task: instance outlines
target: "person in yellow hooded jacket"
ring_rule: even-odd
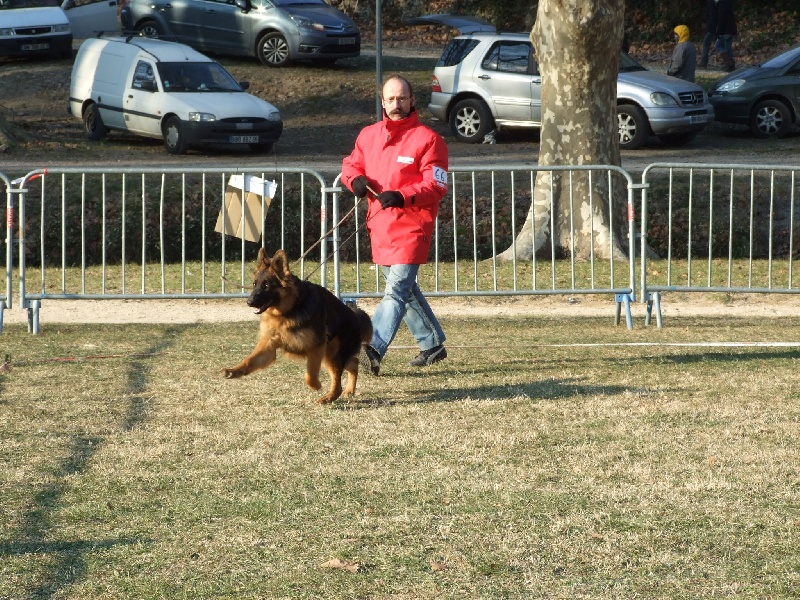
[[[678,25],[673,30],[676,43],[667,72],[668,75],[677,77],[691,82],[695,82],[696,52],[694,45],[690,40],[690,33],[689,28],[685,25]]]

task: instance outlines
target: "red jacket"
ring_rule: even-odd
[[[373,194],[368,194],[367,228],[371,241],[373,262],[383,266],[398,264],[425,264],[427,260],[440,200],[448,191],[448,152],[443,138],[419,122],[417,112],[413,111],[408,117],[399,121],[393,121],[384,116],[382,121],[366,127],[359,134],[352,153],[343,160],[342,181],[350,190],[352,181],[361,174],[367,177],[370,186],[377,194],[391,190],[400,192],[404,199],[404,207],[383,209]]]

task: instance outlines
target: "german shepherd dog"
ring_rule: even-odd
[[[362,343],[368,343],[373,335],[370,317],[361,309],[348,307],[326,288],[300,279],[291,273],[287,256],[283,250],[278,250],[270,260],[261,248],[259,252],[252,291],[246,303],[261,316],[259,339],[253,351],[238,366],[222,369],[226,378],[238,378],[267,367],[275,361],[277,349],[289,356],[306,359],[305,384],[318,391],[322,386],[319,377],[320,366],[324,365],[330,375],[331,381],[329,392],[316,401],[320,404],[332,403],[343,394],[354,394],[358,375],[358,354]],[[342,388],[343,371],[348,373],[346,389]]]

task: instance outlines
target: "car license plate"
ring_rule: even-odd
[[[236,144],[252,144],[259,143],[259,136],[229,136],[229,143]]]
[[[690,124],[707,123],[709,118],[708,115],[690,115]]]
[[[353,37],[350,37],[346,38],[340,38],[338,42],[339,45],[351,45],[355,43],[355,38]]]
[[[20,48],[23,51],[30,51],[45,50],[50,48],[50,43],[36,43],[34,44],[22,44]]]

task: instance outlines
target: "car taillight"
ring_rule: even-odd
[[[442,90],[440,85],[436,76],[433,76],[431,84],[431,88],[432,92],[442,92]]]

